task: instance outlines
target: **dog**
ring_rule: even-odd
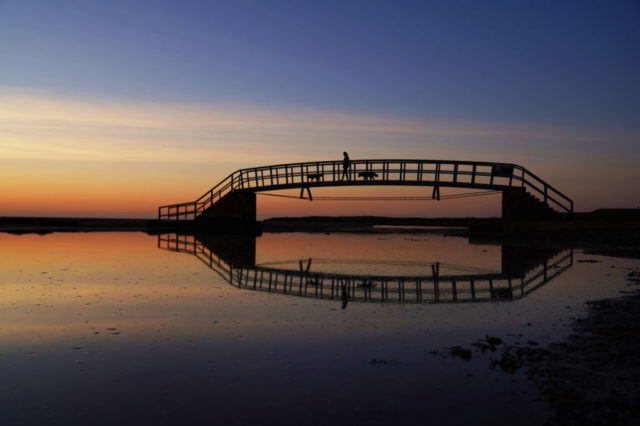
[[[370,289],[376,287],[376,283],[373,282],[373,280],[364,279],[362,283],[357,285],[361,288]]]
[[[324,173],[313,173],[315,174],[310,173],[308,174],[307,175],[307,179],[310,181],[314,180],[317,181],[323,180]]]
[[[369,171],[358,172],[358,176],[364,179],[365,181],[370,180],[375,180],[378,176],[379,175],[375,172]]]

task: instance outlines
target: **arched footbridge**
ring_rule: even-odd
[[[319,187],[363,186],[424,186],[433,188],[431,198],[440,200],[440,188],[466,188],[502,192],[502,216],[506,219],[529,219],[546,218],[562,213],[573,213],[573,201],[554,187],[522,166],[516,164],[466,161],[424,160],[405,160],[369,159],[365,160],[352,160],[345,171],[343,161],[322,161],[273,165],[242,169],[233,172],[195,201],[162,206],[158,210],[159,219],[169,221],[228,220],[248,222],[256,220],[256,193],[287,189],[300,189],[300,198],[312,198],[311,189]]]

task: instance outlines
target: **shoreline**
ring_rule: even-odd
[[[432,351],[432,354],[468,361],[473,357],[484,357],[491,368],[509,375],[521,373],[537,387],[540,397],[549,405],[550,415],[547,424],[599,425],[606,424],[637,424],[640,420],[640,359],[637,355],[640,348],[640,267],[627,271],[626,278],[628,285],[636,288],[617,297],[585,302],[588,310],[585,316],[570,319],[571,334],[562,341],[540,346],[535,342],[509,343],[506,337],[486,336],[464,347],[456,346],[440,351]]]
[[[640,419],[640,361],[637,356],[640,345],[640,267],[634,266],[625,275],[634,293],[622,293],[617,297],[587,302],[588,311],[579,317],[565,320],[573,331],[566,339],[553,343],[541,345],[523,338],[522,345],[503,335],[487,336],[463,347],[455,347],[437,353],[452,358],[481,357],[486,366],[509,375],[519,374],[528,379],[549,407],[550,413],[549,424],[631,424]],[[17,218],[11,225],[44,225],[51,228],[60,227],[65,232],[148,231],[149,219],[29,218]],[[579,247],[585,249],[585,254],[633,258],[640,258],[640,244],[618,244],[615,240],[582,243],[547,239],[543,233],[521,237],[517,235],[488,235],[495,242],[507,241],[522,245],[541,243],[550,245]],[[406,228],[399,229],[396,227],[412,227],[418,232],[450,233],[455,227],[440,227],[436,229],[415,225],[383,225],[379,232],[407,232]],[[317,232],[368,232],[363,224],[361,230],[349,229],[349,223],[361,223],[351,218],[341,221],[335,231],[314,230]],[[28,232],[44,233],[61,231],[40,229],[35,231],[13,231],[18,234]],[[551,227],[558,222],[538,222],[539,226]],[[470,242],[484,242],[470,237]],[[575,262],[592,262],[588,258]],[[621,221],[610,225],[617,228]],[[113,226],[102,230],[100,226]],[[396,223],[404,219],[393,219]],[[433,227],[436,220],[430,220]]]
[[[640,209],[610,209],[559,217],[552,220],[523,221],[505,220],[498,218],[440,218],[357,216],[322,216],[270,218],[260,222],[227,222],[205,223],[193,221],[170,222],[153,219],[48,217],[0,217],[0,231],[14,234],[62,232],[124,231],[137,231],[155,234],[166,232],[189,233],[204,233],[234,235],[292,232],[325,232],[388,233],[392,232],[423,233],[441,232],[464,236],[480,241],[531,241],[579,244],[604,244],[640,247]]]

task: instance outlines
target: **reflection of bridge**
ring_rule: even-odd
[[[256,192],[298,188],[302,199],[305,193],[312,199],[311,188],[318,187],[389,185],[398,186],[424,186],[433,187],[432,198],[440,199],[440,187],[461,188],[502,191],[503,218],[536,218],[547,217],[558,212],[573,212],[573,201],[526,169],[516,164],[461,161],[422,160],[353,160],[348,170],[343,170],[343,161],[327,161],[285,164],[242,169],[234,172],[195,201],[159,207],[159,219],[177,221],[194,219],[198,221],[216,220],[256,222]]]
[[[299,260],[298,269],[283,269],[255,265],[255,245],[252,252],[251,241],[234,240],[230,246],[226,246],[224,240],[210,239],[202,241],[192,235],[164,234],[158,236],[158,247],[169,250],[193,254],[221,276],[228,283],[237,288],[321,299],[342,300],[344,306],[349,301],[420,303],[469,302],[517,300],[523,297],[549,282],[573,265],[573,250],[541,250],[533,259],[538,263],[534,266],[525,260],[520,259],[518,267],[503,265],[500,273],[483,273],[440,274],[440,263],[430,264],[430,274],[398,276],[314,272],[310,271],[311,259]],[[505,257],[503,248],[503,260],[520,256],[510,254]],[[530,247],[519,253],[532,253]],[[242,256],[243,248],[249,251]]]

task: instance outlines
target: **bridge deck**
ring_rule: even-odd
[[[524,188],[550,207],[563,212],[573,212],[573,201],[553,187],[523,167],[515,164],[465,161],[429,160],[370,160],[352,160],[348,169],[344,170],[342,161],[325,161],[283,164],[241,169],[231,174],[195,201],[164,206],[159,207],[159,220],[193,220],[229,193],[236,191],[247,191],[256,192],[298,188],[302,190],[315,187],[360,186],[364,185],[421,186],[429,186],[434,188],[434,198],[439,196],[439,187],[470,188],[493,190],[502,190],[515,187]]]

